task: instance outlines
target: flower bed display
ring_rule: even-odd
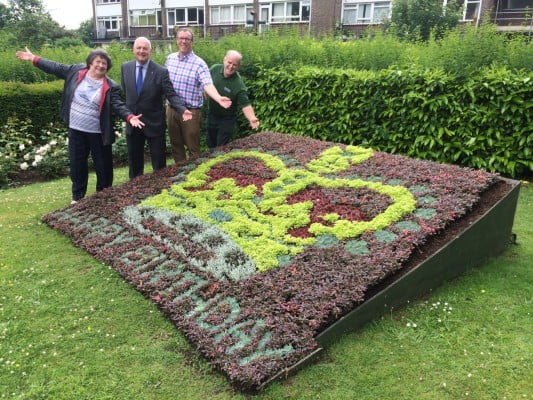
[[[235,386],[242,389],[254,389],[313,352],[317,346],[315,336],[365,300],[370,290],[401,271],[411,256],[433,236],[442,234],[448,226],[470,212],[483,193],[501,179],[496,174],[412,159],[361,148],[276,133],[262,132],[234,142],[187,164],[173,166],[96,194],[73,206],[50,213],[43,218],[46,223],[70,236],[75,244],[114,268],[128,282],[157,304],[215,368],[225,373]]]

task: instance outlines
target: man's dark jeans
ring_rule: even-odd
[[[232,141],[232,135],[235,127],[236,121],[236,116],[218,116],[208,112],[207,117],[207,134],[206,143],[209,148],[213,148],[219,146],[227,144]]]

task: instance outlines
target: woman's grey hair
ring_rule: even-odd
[[[110,57],[106,51],[102,49],[98,49],[91,51],[87,57],[86,62],[87,68],[91,68],[90,67],[95,58],[99,57],[104,59],[107,63],[107,70],[109,71],[112,67],[112,62]]]

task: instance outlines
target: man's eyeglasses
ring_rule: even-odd
[[[178,40],[186,41],[190,41],[193,39],[186,37],[178,37]]]

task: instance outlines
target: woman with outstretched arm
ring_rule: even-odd
[[[16,55],[19,59],[32,62],[34,66],[65,81],[61,100],[60,115],[68,128],[68,144],[70,168],[70,175],[72,183],[72,205],[84,197],[87,191],[88,177],[88,157],[91,153],[97,179],[96,190],[100,191],[112,185],[113,177],[112,144],[115,139],[112,115],[112,111],[136,128],[141,128],[145,125],[140,119],[142,115],[134,115],[126,106],[122,100],[120,86],[106,75],[113,65],[111,59],[105,50],[97,49],[90,52],[85,63],[68,65],[44,59],[34,54],[26,47],[24,51],[17,51]]]

